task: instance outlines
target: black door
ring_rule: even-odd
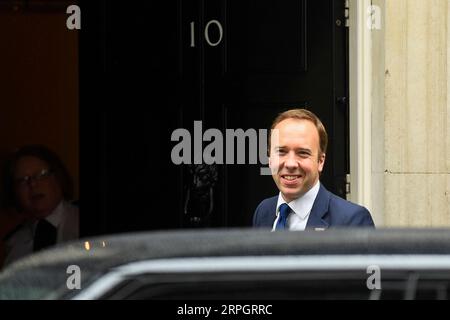
[[[347,54],[347,32],[344,19],[344,1],[272,0],[193,0],[113,2],[109,1],[82,2],[83,24],[80,38],[81,46],[81,187],[82,225],[84,234],[177,228],[250,226],[254,209],[262,199],[276,194],[277,190],[270,176],[261,175],[263,156],[257,156],[257,164],[248,153],[240,165],[237,156],[230,160],[226,144],[227,130],[255,133],[258,145],[264,141],[258,129],[269,129],[272,120],[279,112],[295,107],[309,108],[319,116],[327,128],[330,138],[326,164],[321,180],[329,190],[345,197],[345,176],[348,171]],[[184,127],[191,135],[192,150],[189,164],[175,165],[172,154],[177,143],[171,134]],[[223,135],[223,161],[206,165],[201,153],[210,143],[202,135],[209,128]],[[248,152],[251,143],[249,138],[246,143]]]

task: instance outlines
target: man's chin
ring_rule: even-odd
[[[305,192],[303,189],[299,190],[298,187],[295,191],[291,189],[287,188],[283,188],[281,191],[282,194],[285,201],[289,202],[297,199],[303,196],[307,191]]]
[[[297,194],[299,193],[283,192],[283,191],[281,192],[283,197],[286,202],[290,202],[300,197],[301,196]]]

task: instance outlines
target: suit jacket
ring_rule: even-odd
[[[325,229],[331,227],[356,226],[375,227],[371,216],[368,210],[363,207],[345,200],[331,193],[321,183],[319,191],[315,200],[308,219],[306,227],[308,229],[321,228]],[[255,212],[253,218],[253,226],[261,228],[272,228],[276,217],[276,208],[278,196],[262,200]]]

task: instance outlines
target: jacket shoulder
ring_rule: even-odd
[[[268,207],[276,205],[276,204],[278,200],[278,196],[274,196],[274,197],[267,198],[260,202],[260,204],[258,205],[256,210],[260,209],[264,209]]]
[[[275,197],[267,198],[260,202],[255,211],[253,218],[253,226],[256,227],[266,226],[270,226],[273,222],[275,218],[275,213],[278,196],[273,196]]]
[[[330,200],[329,209],[333,216],[340,221],[336,221],[338,225],[357,226],[374,226],[373,220],[369,211],[364,207],[344,199],[330,192]]]

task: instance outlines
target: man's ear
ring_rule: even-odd
[[[318,164],[318,170],[320,174],[323,170],[324,165],[325,163],[326,155],[325,153],[321,153],[320,157],[319,155]]]

